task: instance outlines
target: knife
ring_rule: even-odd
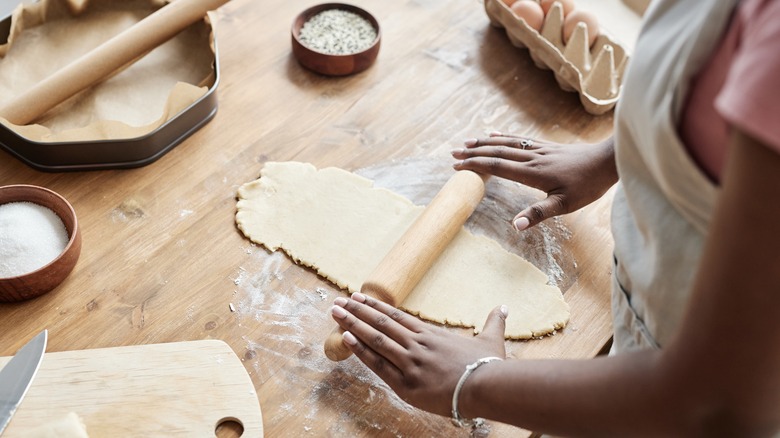
[[[48,332],[44,330],[20,349],[17,353],[0,371],[0,435],[4,431],[25,395],[41,363],[46,346]]]

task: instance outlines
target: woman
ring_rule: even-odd
[[[615,137],[597,145],[559,145],[497,134],[489,138],[467,141],[465,149],[454,151],[455,167],[493,174],[545,190],[549,197],[519,213],[513,222],[519,231],[553,216],[574,211],[598,198],[620,177],[613,204],[612,229],[616,246],[612,298],[614,334],[613,355],[587,360],[499,360],[482,358],[505,358],[503,331],[508,309],[499,306],[488,318],[483,333],[469,340],[424,323],[389,306],[359,294],[337,299],[331,313],[345,331],[344,342],[361,360],[413,406],[457,419],[483,417],[546,433],[570,436],[771,436],[780,432],[780,326],[775,315],[780,307],[780,202],[775,201],[780,183],[780,1],[772,0],[659,0],[648,9],[616,113]]]

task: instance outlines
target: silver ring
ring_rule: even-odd
[[[520,141],[520,145],[521,145],[523,150],[524,150],[533,146],[534,145],[534,141],[530,139],[521,139]]]

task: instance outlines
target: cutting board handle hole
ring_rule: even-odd
[[[227,417],[218,421],[215,430],[215,434],[217,438],[237,438],[242,436],[244,432],[244,429],[241,421],[236,418],[231,417]]]

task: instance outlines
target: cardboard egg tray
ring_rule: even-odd
[[[629,57],[626,49],[608,35],[603,28],[592,46],[588,48],[588,39],[587,30],[584,24],[578,24],[568,42],[564,46],[562,34],[564,13],[560,3],[554,3],[546,15],[540,32],[536,31],[516,16],[508,6],[500,0],[485,0],[485,9],[492,26],[504,29],[511,43],[518,48],[527,48],[532,59],[538,68],[552,70],[559,85],[564,91],[576,91],[585,110],[593,115],[600,115],[614,108],[620,95],[622,79]]]

